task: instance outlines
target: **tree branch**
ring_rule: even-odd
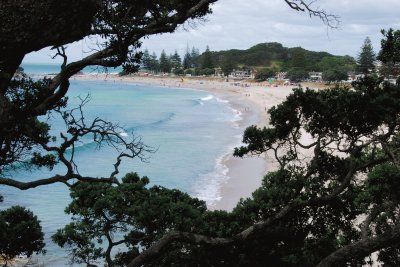
[[[184,232],[175,231],[171,231],[165,235],[153,245],[131,261],[127,266],[130,267],[137,267],[141,266],[146,262],[155,257],[161,254],[166,247],[173,242],[179,241],[194,244],[205,244],[217,246],[226,245],[230,244],[235,240],[230,238],[214,238],[201,235]]]
[[[67,134],[60,133],[63,142],[56,146],[50,146],[32,133],[29,137],[42,147],[41,148],[47,152],[52,153],[57,155],[59,160],[67,169],[66,175],[56,175],[52,177],[40,179],[36,181],[28,182],[21,182],[4,177],[0,179],[0,184],[12,186],[24,190],[36,187],[41,185],[45,185],[58,182],[66,183],[73,178],[79,181],[87,181],[94,182],[97,178],[93,177],[84,177],[78,174],[74,158],[74,147],[76,142],[86,135],[93,135],[93,140],[99,147],[105,144],[111,146],[120,152],[114,165],[114,170],[108,178],[98,178],[98,182],[118,182],[115,176],[119,173],[119,167],[123,158],[138,158],[144,162],[149,158],[143,153],[152,153],[155,151],[141,142],[141,138],[132,135],[131,139],[127,139],[119,134],[124,131],[122,127],[95,117],[91,124],[86,123],[83,113],[83,107],[89,100],[89,96],[81,100],[81,104],[76,108],[66,111],[58,109],[53,112],[59,115],[64,122],[67,130]],[[66,153],[69,148],[71,154],[69,158],[66,157]]]
[[[265,220],[255,223],[238,234],[232,237],[224,238],[217,238],[201,235],[175,231],[171,231],[138,256],[132,260],[128,266],[134,267],[135,266],[140,266],[163,252],[163,249],[171,243],[176,241],[185,242],[193,244],[207,244],[215,246],[225,245],[246,240],[250,238],[258,231],[265,230],[274,223],[282,219],[295,210],[302,207],[307,207],[328,205],[337,198],[337,196],[345,191],[348,187],[351,180],[357,172],[374,165],[383,161],[381,158],[375,159],[360,165],[354,164],[346,174],[344,178],[340,179],[342,183],[332,190],[329,195],[312,198],[307,201],[302,201],[294,200],[283,208],[273,216]]]
[[[289,6],[291,8],[297,11],[304,12],[308,12],[309,16],[312,17],[316,17],[320,18],[323,22],[325,24],[330,28],[334,29],[338,28],[338,24],[340,23],[340,17],[336,15],[327,13],[325,10],[317,8],[311,8],[312,4],[316,1],[307,2],[302,0],[285,0],[285,1]]]
[[[346,246],[332,253],[328,256],[323,259],[316,267],[330,267],[339,266],[349,260],[356,258],[362,258],[367,256],[376,251],[386,247],[393,244],[400,242],[400,225],[396,225],[392,230],[386,231],[383,234],[368,238],[364,238],[359,241]]]
[[[31,189],[40,186],[47,185],[59,182],[66,184],[69,180],[73,179],[77,179],[78,181],[87,182],[107,182],[109,183],[114,182],[115,178],[104,178],[84,177],[77,174],[72,174],[74,175],[57,175],[47,178],[39,179],[34,181],[26,182],[21,182],[13,179],[2,177],[0,177],[0,184],[14,187],[23,190]]]

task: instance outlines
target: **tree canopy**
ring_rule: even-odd
[[[272,221],[290,217],[298,212],[313,212],[305,218],[312,218],[309,222],[304,221],[301,225],[305,226],[309,223],[318,223],[319,211],[322,221],[327,225],[332,218],[336,222],[326,228],[327,232],[314,225],[311,231],[318,229],[323,230],[317,234],[306,233],[306,239],[315,245],[319,242],[324,242],[324,247],[334,249],[320,258],[318,266],[332,266],[362,259],[374,251],[382,249],[383,255],[388,251],[385,247],[391,247],[392,256],[396,257],[398,223],[396,217],[398,204],[396,193],[397,153],[398,125],[396,117],[399,111],[398,100],[400,90],[399,85],[391,85],[380,79],[366,78],[353,84],[354,89],[337,88],[318,92],[298,89],[282,104],[270,110],[272,128],[259,129],[252,126],[245,131],[243,142],[248,145],[236,149],[235,155],[242,156],[248,153],[258,154],[270,151],[274,154],[280,166],[277,173],[265,176],[264,183],[269,182],[270,200],[277,207],[260,225],[269,225]],[[389,193],[382,196],[386,189]],[[333,230],[337,226],[342,229]]]
[[[232,61],[231,57],[227,56],[225,56],[221,64],[221,68],[224,75],[228,77],[231,72],[232,72],[235,67],[234,63]]]
[[[152,150],[135,137],[130,140],[123,139],[118,133],[122,130],[118,125],[99,118],[87,122],[83,109],[87,99],[83,99],[79,107],[68,107],[67,93],[70,86],[69,79],[87,66],[116,67],[122,65],[125,72],[129,73],[137,69],[141,54],[139,50],[142,38],[154,34],[172,32],[186,21],[200,19],[211,13],[210,5],[218,0],[157,1],[129,0],[77,0],[55,1],[12,0],[0,2],[0,46],[0,184],[24,190],[60,182],[71,188],[73,201],[79,201],[79,187],[93,186],[94,192],[106,192],[98,204],[95,198],[91,199],[93,207],[70,205],[68,211],[76,216],[76,221],[65,230],[61,230],[55,238],[61,245],[73,246],[79,241],[82,245],[72,253],[83,262],[92,261],[101,256],[108,262],[107,253],[99,249],[93,250],[92,241],[102,242],[98,237],[111,237],[109,216],[123,216],[117,208],[102,216],[96,205],[105,209],[114,197],[119,198],[114,189],[126,187],[130,190],[137,188],[138,193],[131,202],[124,203],[125,207],[136,207],[140,210],[126,215],[136,219],[132,223],[142,223],[137,216],[144,216],[143,225],[133,225],[136,230],[151,226],[153,215],[140,212],[147,195],[154,198],[157,205],[162,204],[166,198],[178,200],[179,206],[167,201],[166,212],[186,210],[191,214],[186,217],[192,219],[205,214],[201,221],[208,224],[195,229],[188,229],[189,224],[181,217],[172,217],[164,222],[166,231],[155,232],[154,239],[143,237],[139,231],[134,231],[127,237],[128,249],[132,254],[126,255],[124,262],[129,262],[128,266],[137,266],[159,254],[158,247],[163,248],[172,241],[186,242],[194,245],[187,250],[198,251],[199,256],[213,255],[217,257],[188,257],[180,242],[171,247],[169,257],[165,257],[165,265],[178,259],[193,263],[199,260],[199,264],[218,260],[225,263],[225,256],[233,255],[242,247],[240,243],[232,250],[226,247],[221,250],[226,252],[219,254],[207,247],[198,247],[197,244],[232,244],[231,236],[239,235],[236,241],[247,241],[247,234],[241,234],[244,225],[251,228],[258,218],[245,217],[243,225],[235,223],[237,217],[218,211],[208,219],[203,203],[192,199],[183,193],[161,189],[145,189],[146,179],[139,179],[133,175],[127,175],[122,182],[117,177],[121,160],[128,158],[145,158],[144,153]],[[12,256],[22,252],[28,255],[43,250],[42,233],[35,216],[21,207],[2,212],[1,224],[5,221],[13,236],[4,238],[6,247],[12,245],[13,250],[2,250],[2,256]],[[91,136],[98,145],[106,144],[119,148],[120,153],[113,164],[115,170],[101,177],[88,177],[80,175],[76,170],[74,161],[75,143],[85,136]],[[60,72],[50,79],[32,79],[15,75],[25,55],[46,47],[52,47],[55,56],[62,59]],[[64,164],[66,172],[27,182],[6,176],[8,170],[17,164],[27,167],[31,166],[52,168],[57,164]],[[75,62],[70,62],[65,45],[86,38],[97,37],[99,42],[91,54]],[[337,19],[320,9],[314,10],[308,2],[284,0],[291,8],[320,18],[329,26]],[[54,137],[49,134],[50,125],[38,118],[44,115],[60,116],[65,124],[65,132]],[[18,238],[19,233],[24,233],[29,240]],[[147,249],[138,254],[134,246]],[[121,223],[122,231],[132,226]],[[222,224],[230,220],[231,225],[227,228]],[[83,228],[93,222],[93,229]],[[19,215],[22,221],[13,221]],[[245,255],[244,262],[252,259]],[[250,252],[246,242],[242,245]],[[2,236],[7,232],[1,227]],[[29,234],[21,230],[32,230]],[[232,256],[231,262],[238,259]],[[27,226],[22,229],[20,224]],[[199,234],[192,232],[197,229]]]
[[[371,41],[369,37],[367,37],[364,42],[361,48],[361,51],[358,56],[357,61],[358,66],[357,67],[358,71],[359,71],[364,74],[368,74],[372,72],[375,68],[374,64],[375,58],[375,53],[373,49]]]
[[[81,183],[71,189],[72,201],[67,210],[72,216],[73,222],[57,232],[54,238],[59,244],[70,248],[75,260],[91,264],[98,257],[104,257],[110,266],[118,265],[136,266],[263,266],[267,263],[276,266],[360,266],[371,253],[378,251],[378,260],[390,266],[399,264],[400,225],[398,221],[400,202],[399,193],[399,142],[400,86],[387,83],[381,79],[367,77],[353,84],[353,89],[337,87],[320,91],[297,89],[281,104],[269,110],[270,118],[270,128],[259,128],[255,126],[247,128],[243,137],[244,146],[235,149],[235,155],[240,157],[265,153],[275,158],[278,167],[264,176],[262,186],[253,193],[251,198],[241,200],[231,212],[206,210],[204,202],[196,200],[181,192],[156,186],[147,189],[148,178],[129,173],[120,185]],[[110,257],[110,248],[122,243],[126,244],[128,252],[119,254],[114,258]],[[119,229],[123,229],[123,236],[116,237]],[[102,247],[97,243],[102,240],[106,245]]]
[[[391,27],[388,31],[382,30],[382,34],[384,37],[381,42],[381,50],[378,55],[378,59],[383,63],[381,70],[382,74],[386,75],[390,75],[397,76],[400,74],[400,30],[393,30]]]
[[[66,96],[70,86],[69,78],[87,66],[116,67],[122,65],[126,73],[136,70],[141,54],[139,50],[141,39],[149,35],[173,31],[187,20],[195,20],[203,17],[211,12],[210,4],[217,0],[157,1],[93,0],[89,1],[73,0],[61,1],[49,0],[41,1],[23,0],[21,1],[1,1],[0,6],[0,14],[2,18],[0,22],[0,184],[24,190],[59,182],[70,186],[78,181],[118,183],[116,178],[122,160],[128,158],[144,158],[144,153],[151,150],[142,143],[139,138],[125,139],[118,134],[122,129],[116,124],[97,118],[92,121],[85,120],[82,107],[88,100],[83,98],[79,107],[67,107],[68,100]],[[41,252],[43,247],[43,235],[38,227],[37,219],[28,211],[17,207],[2,212],[0,221],[4,227],[0,227],[1,241],[1,256],[7,259],[22,253],[29,256],[34,252]],[[115,169],[102,177],[84,177],[77,172],[74,161],[75,143],[86,136],[91,136],[93,141],[99,145],[108,145],[118,148],[120,153],[113,164]],[[52,47],[55,57],[62,58],[61,71],[51,79],[41,79],[33,80],[23,75],[15,75],[25,55],[46,47]],[[45,167],[52,169],[56,164],[63,164],[66,168],[65,173],[58,173],[50,177],[43,177],[36,180],[19,180],[9,176],[9,170],[18,167]],[[64,46],[75,41],[81,40],[86,37],[96,37],[99,41],[91,54],[75,62],[70,62]],[[38,118],[43,115],[60,117],[65,124],[65,132],[57,136],[50,136],[49,131],[51,125]],[[30,234],[22,230],[31,230]]]
[[[214,66],[212,55],[210,50],[208,46],[207,46],[205,51],[202,55],[201,60],[201,67],[204,69],[212,69]]]
[[[346,81],[348,78],[347,72],[344,71],[339,69],[332,69],[334,70],[330,70],[323,72],[322,79],[323,80],[327,82],[335,82]]]
[[[296,67],[289,69],[286,76],[288,79],[294,82],[299,82],[304,80],[308,78],[309,76],[308,72],[305,69],[297,67]]]
[[[269,68],[274,70],[287,72],[293,70],[300,69],[306,72],[315,71],[320,71],[322,72],[335,69],[342,69],[346,71],[355,70],[356,63],[353,57],[347,56],[335,56],[325,52],[317,52],[304,49],[300,47],[288,48],[277,42],[265,43],[258,44],[248,49],[244,50],[233,49],[225,51],[216,51],[211,53],[212,59],[216,66],[223,66],[225,58],[230,58],[234,66],[249,66],[256,69]],[[200,58],[205,54],[203,53]]]
[[[72,222],[56,233],[53,238],[59,245],[71,250],[71,258],[77,263],[93,264],[100,259],[105,259],[109,266],[126,266],[134,258],[138,256],[143,248],[147,248],[170,230],[177,229],[184,231],[194,230],[200,222],[201,215],[207,210],[204,202],[190,197],[186,193],[157,186],[146,188],[150,180],[146,177],[141,178],[135,173],[129,173],[122,179],[122,183],[116,186],[109,184],[82,183],[71,189],[72,203],[67,207],[66,212],[74,216]],[[112,259],[112,249],[122,244],[129,248],[128,252],[119,253]],[[169,266],[165,262],[161,265]],[[105,246],[100,245],[105,242]]]
[[[45,253],[44,247],[45,245],[44,240],[44,236],[40,222],[32,212],[20,206],[14,206],[8,209],[0,211],[0,260],[6,263],[12,261],[16,256],[23,255],[29,257],[34,253]]]
[[[170,56],[171,65],[172,67],[175,71],[181,69],[182,65],[182,61],[180,56],[177,51],[176,49],[174,53],[174,54]]]
[[[276,77],[275,76],[276,71],[272,69],[268,68],[263,68],[258,70],[255,76],[255,80],[260,81],[264,81],[270,78]]]
[[[171,69],[171,63],[164,50],[163,50],[160,55],[159,64],[160,71],[165,73],[169,73]]]
[[[41,179],[28,183],[24,183],[0,177],[0,183],[26,189],[55,182],[66,182],[72,178],[85,179],[73,171],[73,162],[65,157],[64,152],[83,136],[95,133],[102,133],[93,136],[100,137],[94,141],[122,145],[125,149],[118,159],[142,155],[143,148],[138,141],[126,142],[116,135],[117,126],[97,118],[93,123],[78,121],[79,112],[65,116],[66,131],[74,137],[64,135],[57,137],[64,141],[62,147],[52,147],[47,144],[55,137],[49,136],[48,131],[50,126],[36,119],[41,115],[47,115],[53,111],[61,114],[67,103],[65,96],[69,88],[69,78],[87,66],[94,65],[106,67],[115,67],[122,64],[127,73],[136,68],[140,53],[134,53],[140,45],[140,39],[148,35],[173,31],[186,20],[200,18],[211,12],[209,5],[216,0],[167,1],[157,4],[144,1],[94,1],[82,3],[76,0],[64,1],[62,5],[57,1],[42,1],[39,5],[34,1],[24,0],[24,4],[20,1],[7,1],[3,3],[1,11],[2,19],[1,31],[8,31],[1,34],[0,45],[2,52],[0,56],[0,165],[0,174],[8,167],[17,162],[30,162],[38,166],[46,166],[50,168],[59,161],[67,167],[67,173]],[[33,81],[29,79],[13,77],[23,58],[27,53],[49,46],[54,46],[55,55],[62,58],[61,72],[52,79]],[[76,62],[69,62],[63,45],[81,39],[86,36],[101,36],[105,41],[100,45],[101,49]],[[18,13],[33,19],[25,29],[17,28],[25,24],[17,18]],[[42,16],[51,21],[43,23]],[[111,182],[114,177],[103,177]],[[49,16],[45,14],[59,14],[56,16]]]

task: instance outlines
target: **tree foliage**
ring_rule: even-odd
[[[382,30],[382,34],[384,37],[381,42],[381,49],[379,53],[377,58],[383,63],[381,70],[382,75],[389,75],[398,76],[400,73],[400,30],[394,30],[391,28],[388,30]]]
[[[274,192],[280,193],[273,198],[284,202],[271,217],[279,217],[283,213],[290,216],[294,209],[298,211],[326,207],[320,220],[329,221],[329,217],[343,208],[342,218],[346,218],[347,226],[337,232],[331,232],[333,240],[345,242],[336,244],[336,250],[332,251],[324,259],[320,258],[319,266],[331,266],[362,259],[374,251],[387,247],[396,247],[399,243],[398,235],[399,225],[396,218],[399,205],[396,194],[387,193],[382,199],[383,192],[394,192],[397,182],[395,178],[397,171],[399,126],[397,118],[400,107],[397,102],[400,95],[400,87],[383,82],[382,79],[367,78],[353,84],[354,90],[338,88],[316,92],[309,90],[296,90],[284,103],[270,110],[272,128],[259,129],[252,126],[245,131],[243,142],[248,145],[236,149],[235,155],[242,156],[248,153],[257,154],[271,151],[279,162],[280,170],[289,171],[288,175],[281,177]],[[308,216],[314,221],[318,221],[318,215]],[[292,181],[294,186],[288,186]]]
[[[224,212],[209,213],[204,211],[204,203],[192,199],[180,192],[158,188],[145,189],[146,180],[130,174],[121,182],[116,178],[122,160],[126,158],[144,158],[143,153],[150,150],[137,137],[127,140],[119,135],[122,129],[116,124],[97,118],[90,122],[85,119],[83,108],[88,99],[82,99],[82,104],[75,108],[67,107],[68,100],[66,96],[70,86],[69,79],[87,66],[113,67],[122,66],[126,74],[137,69],[141,54],[138,50],[141,45],[141,39],[153,34],[171,32],[187,21],[202,18],[211,12],[210,5],[217,0],[160,1],[126,0],[68,0],[64,1],[42,0],[1,1],[0,44],[0,184],[24,190],[60,182],[71,188],[74,200],[79,202],[80,206],[72,204],[67,210],[77,216],[74,222],[56,235],[55,240],[64,246],[69,246],[76,260],[87,263],[95,261],[100,257],[105,257],[106,262],[113,263],[101,246],[94,249],[93,242],[101,243],[117,237],[111,235],[115,229],[109,220],[122,219],[117,223],[118,231],[133,230],[132,235],[126,237],[130,254],[123,254],[117,259],[126,262],[130,261],[129,266],[136,266],[151,259],[158,261],[155,265],[171,266],[180,262],[193,266],[197,260],[201,264],[227,262],[225,256],[237,255],[228,262],[238,261],[237,248],[245,247],[250,252],[249,246],[238,244],[234,247],[226,246],[220,249],[219,245],[229,245],[233,242],[227,237],[240,234],[243,226],[250,227],[256,221],[245,216],[243,224],[235,222],[238,218]],[[29,254],[40,252],[43,247],[41,231],[34,216],[23,208],[17,207],[0,213],[5,222],[0,231],[6,247],[13,246],[14,251],[3,250],[3,256],[11,256],[18,252]],[[120,153],[117,157],[112,172],[101,177],[87,177],[79,174],[74,159],[75,143],[89,135],[98,146],[106,144],[119,149]],[[35,80],[15,75],[25,55],[46,47],[53,48],[54,57],[61,57],[60,72],[50,79]],[[44,177],[29,182],[7,177],[6,172],[20,163],[31,166],[52,168],[56,164],[64,164],[66,172]],[[87,37],[101,37],[92,52],[80,60],[71,63],[66,50],[67,45]],[[319,9],[314,9],[307,2],[284,0],[292,9],[305,12],[320,18],[329,25],[336,18]],[[50,125],[41,121],[39,116],[54,116],[61,118],[65,124],[65,132],[54,137],[49,134]],[[171,240],[180,242],[171,245],[166,258],[151,258],[160,242],[169,245]],[[126,217],[118,207],[120,203],[132,211],[129,215],[135,225],[122,221]],[[164,221],[155,221],[162,203],[166,203]],[[31,240],[24,240],[23,247],[13,242],[12,238],[18,238],[20,233]],[[84,193],[93,197],[81,203],[78,194]],[[201,218],[198,228],[191,229],[188,220],[196,226],[197,218]],[[143,214],[141,203],[149,201],[148,209]],[[247,235],[242,235],[234,241],[247,241]],[[149,237],[143,237],[139,231],[148,231]],[[12,234],[10,239],[3,230],[7,228]],[[198,51],[191,51],[192,58],[198,57]],[[23,218],[14,224],[7,222],[17,218]],[[203,247],[197,244],[218,244]],[[198,257],[187,256],[193,251]],[[123,187],[128,188],[128,193],[123,194]],[[182,243],[190,244],[183,250]],[[148,248],[139,254],[139,248]],[[154,229],[149,228],[153,223],[157,224]],[[192,230],[198,230],[199,234],[192,234]],[[85,206],[86,201],[94,206]],[[252,260],[244,255],[243,260]],[[93,228],[86,227],[93,222]],[[223,224],[228,221],[229,227]],[[136,190],[137,194],[130,193]]]
[[[150,69],[155,72],[159,71],[160,67],[159,61],[156,54],[155,53],[154,51],[150,57]]]
[[[123,263],[128,264],[131,259],[140,254],[140,250],[146,248],[159,239],[168,231],[175,229],[185,231],[195,230],[199,223],[199,218],[206,209],[205,203],[191,198],[186,194],[176,190],[172,190],[157,186],[146,188],[149,182],[147,177],[140,178],[136,173],[126,174],[119,185],[103,184],[81,183],[70,190],[72,201],[65,211],[72,215],[72,222],[64,228],[58,231],[53,238],[59,245],[70,249],[72,258],[75,263],[93,264],[100,258],[106,259],[108,266],[119,266]],[[115,259],[112,259],[112,249],[122,243],[130,250],[118,253]]]
[[[164,50],[163,49],[160,55],[159,64],[160,71],[164,73],[169,73],[171,70],[171,64],[170,60],[167,56]]]
[[[204,69],[212,69],[214,66],[212,54],[208,46],[207,46],[205,51],[201,56],[201,67]]]
[[[246,50],[230,49],[232,50],[212,52],[212,56],[216,66],[221,66],[225,57],[230,57],[234,65],[245,65],[260,68],[272,68],[278,71],[284,71],[286,72],[293,68],[300,68],[306,71],[320,71],[322,72],[327,70],[341,68],[347,71],[354,70],[356,65],[354,58],[347,56],[335,56],[325,52],[319,52],[309,51],[299,47],[291,48],[284,47],[282,44],[274,42],[275,43],[264,43],[258,44]]]
[[[192,67],[191,61],[192,61],[191,55],[189,49],[189,47],[187,47],[186,52],[183,59],[182,65],[184,70],[188,69]]]
[[[199,61],[200,52],[199,51],[196,47],[193,46],[190,53],[191,65],[191,67],[198,67],[200,66]]]
[[[152,70],[151,57],[150,53],[149,53],[148,49],[145,49],[145,50],[142,57],[142,64],[144,69],[147,70]]]
[[[293,68],[305,69],[306,67],[306,57],[305,52],[302,48],[298,47],[300,48],[295,48],[291,49],[290,58],[290,66]]]
[[[353,57],[347,56],[340,57],[336,56],[327,56],[322,58],[320,62],[316,65],[314,70],[324,72],[332,70],[340,70],[344,72],[355,71],[356,69],[356,62]]]
[[[255,76],[255,80],[260,81],[266,81],[267,79],[275,77],[275,75],[276,71],[273,69],[267,68],[263,68],[258,70]]]
[[[375,58],[375,53],[373,49],[371,41],[369,37],[367,37],[364,42],[361,48],[361,51],[358,56],[357,61],[357,70],[364,74],[368,74],[372,72],[375,68],[374,64]]]
[[[176,73],[177,70],[181,70],[182,66],[182,61],[180,56],[176,50],[175,50],[174,54],[170,56],[171,67],[173,68]]]
[[[19,206],[14,206],[10,208],[0,211],[0,259],[6,263],[13,260],[16,256],[23,255],[29,257],[35,253],[45,253],[44,246],[44,235],[38,219],[31,211]]]
[[[339,69],[332,69],[334,70],[330,70],[323,72],[322,79],[323,81],[330,82],[335,82],[346,81],[348,78],[347,72],[344,71]]]
[[[296,67],[297,68],[292,68],[288,70],[286,77],[290,80],[294,82],[299,82],[304,80],[308,78],[309,74],[308,73],[305,69]]]
[[[231,73],[235,67],[235,66],[231,58],[229,57],[225,57],[222,62],[221,68],[224,75],[228,77]]]
[[[139,61],[141,38],[154,34],[173,31],[186,21],[200,18],[211,12],[210,5],[216,0],[162,1],[155,3],[150,1],[100,0],[83,1],[77,0],[56,1],[52,0],[38,1],[24,0],[20,1],[1,1],[0,6],[0,84],[0,184],[25,190],[44,185],[60,182],[70,186],[77,181],[114,182],[122,160],[128,158],[143,158],[144,152],[149,150],[136,136],[129,140],[118,135],[122,129],[119,125],[97,118],[88,122],[83,115],[83,107],[87,100],[82,98],[82,104],[77,107],[68,108],[66,95],[70,87],[69,78],[87,66],[116,67],[122,65],[125,73],[135,70]],[[1,257],[7,260],[19,254],[30,255],[43,249],[43,235],[37,218],[30,212],[19,206],[0,212],[0,237]],[[103,177],[85,177],[79,174],[74,161],[75,143],[89,135],[98,146],[107,145],[120,149],[112,173]],[[25,55],[46,47],[53,48],[54,56],[62,58],[61,71],[51,79],[43,79],[33,80],[21,75],[19,67]],[[19,180],[7,175],[10,169],[24,167],[42,167],[53,168],[55,164],[64,164],[66,172],[49,177],[44,177],[34,180],[24,178]],[[86,37],[101,37],[91,53],[82,59],[71,63],[64,45],[81,40]],[[39,116],[58,116],[65,124],[65,132],[57,136],[51,136],[49,132],[51,125],[40,120]]]
[[[187,20],[200,18],[211,12],[209,5],[216,0],[164,1],[156,5],[145,1],[89,1],[82,9],[80,1],[66,1],[61,5],[57,1],[47,0],[38,4],[34,1],[24,0],[24,3],[9,1],[2,3],[2,30],[11,35],[1,34],[0,44],[1,50],[0,58],[0,183],[25,189],[56,182],[66,182],[74,178],[87,180],[74,171],[73,155],[69,159],[64,155],[65,151],[73,147],[74,143],[85,135],[93,135],[98,143],[107,143],[111,145],[120,145],[124,148],[117,160],[116,169],[123,158],[140,156],[144,147],[135,142],[130,142],[118,137],[118,126],[98,118],[91,124],[78,118],[82,109],[78,108],[73,113],[62,109],[66,107],[67,100],[65,96],[69,88],[69,78],[87,66],[96,65],[106,67],[114,67],[124,64],[124,70],[129,72],[135,69],[138,61],[138,54],[135,49],[139,47],[141,38],[151,34],[174,31],[178,26]],[[49,46],[54,46],[55,55],[62,58],[61,72],[53,78],[35,81],[14,75],[25,54]],[[26,183],[3,177],[5,170],[20,162],[29,162],[40,167],[45,166],[51,168],[58,162],[66,165],[68,172]],[[69,62],[63,45],[92,35],[100,35],[105,42],[98,44],[101,49],[76,62]],[[48,144],[55,138],[48,135],[50,125],[40,122],[37,117],[57,112],[66,123],[66,132],[57,137],[63,142],[59,148]],[[18,13],[33,19],[25,30],[18,28],[24,23],[18,23]],[[45,17],[48,21],[44,24],[40,17]],[[103,177],[112,182],[114,177]],[[117,169],[112,176],[118,173]],[[46,14],[58,14],[50,16]]]
[[[72,188],[71,195],[73,199],[67,210],[73,217],[73,222],[57,233],[55,239],[59,244],[70,248],[75,260],[88,259],[92,262],[98,257],[104,257],[109,265],[122,264],[129,266],[247,266],[263,266],[267,262],[276,266],[360,266],[371,252],[379,251],[379,259],[388,264],[398,265],[398,247],[400,243],[400,224],[398,220],[400,204],[399,189],[399,143],[400,86],[387,83],[380,79],[368,77],[353,84],[354,89],[336,88],[320,91],[296,89],[283,103],[270,110],[270,128],[249,127],[244,134],[242,142],[246,145],[235,149],[235,156],[254,155],[271,152],[278,165],[277,169],[265,175],[262,186],[253,193],[251,198],[240,201],[232,212],[207,211],[204,203],[178,191],[157,187],[146,188],[147,178],[140,178],[135,174],[129,174],[118,185],[81,183]],[[126,244],[128,251],[113,258],[109,256],[109,248],[121,243]],[[102,248],[95,242],[106,242]]]

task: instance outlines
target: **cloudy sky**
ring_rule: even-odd
[[[291,10],[283,0],[219,0],[213,7],[213,13],[207,17],[205,22],[197,23],[194,28],[187,25],[178,29],[175,33],[153,36],[144,40],[142,48],[160,54],[163,49],[168,53],[173,53],[175,49],[183,56],[187,46],[194,46],[203,52],[207,45],[214,51],[233,49],[246,49],[256,44],[264,42],[279,42],[288,47],[300,46],[306,49],[316,51],[326,51],[336,55],[346,55],[356,56],[365,38],[370,36],[375,50],[379,50],[381,37],[380,30],[389,28],[400,29],[400,0],[316,0],[312,7],[325,10],[340,17],[340,25],[338,30],[330,30],[317,18],[310,18],[307,14]],[[26,57],[25,62],[51,62],[51,52],[46,49],[32,54]],[[86,54],[85,43],[79,42],[69,46],[68,50],[71,60],[79,59]]]

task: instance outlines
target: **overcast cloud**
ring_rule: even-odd
[[[195,29],[186,25],[178,29],[175,33],[153,36],[144,40],[142,48],[160,54],[163,48],[168,54],[173,53],[175,49],[183,56],[187,46],[194,46],[203,52],[208,44],[212,51],[235,49],[246,49],[256,44],[266,42],[279,42],[288,47],[300,46],[306,49],[316,51],[325,51],[337,55],[347,55],[356,56],[365,38],[369,36],[376,51],[380,50],[381,29],[387,29],[391,27],[395,29],[400,29],[400,0],[317,0],[314,6],[340,16],[340,28],[336,30],[330,30],[317,18],[310,18],[307,14],[291,10],[283,0],[219,0],[213,7],[213,14],[209,15],[205,23],[197,23]],[[27,56],[24,62],[51,62],[50,51],[46,49]],[[69,46],[70,59],[76,60],[85,55],[84,43],[79,42]]]

